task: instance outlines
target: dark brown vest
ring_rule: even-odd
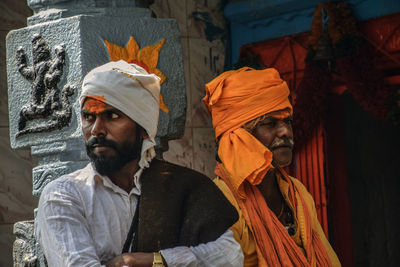
[[[237,221],[238,217],[236,210],[212,181],[207,177],[193,170],[162,161],[154,159],[149,168],[145,170],[141,177],[141,198],[139,208],[139,217],[137,239],[137,251],[144,252],[152,252],[179,246],[193,246],[215,240]]]

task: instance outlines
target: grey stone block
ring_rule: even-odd
[[[87,162],[88,158],[85,147],[85,142],[83,138],[78,138],[74,139],[70,139],[66,141],[57,141],[50,143],[43,144],[31,147],[31,154],[37,157],[39,165],[44,165],[53,163],[57,162],[76,161],[83,161]]]
[[[53,8],[57,8],[61,7],[70,9],[79,8],[89,8],[93,9],[101,7],[134,7],[138,6],[147,1],[129,0],[80,0],[76,1],[72,0],[27,0],[28,6],[35,11],[35,13],[41,10],[46,9]]]
[[[64,5],[57,5],[57,8],[52,8],[44,10],[28,18],[27,21],[28,27],[33,25],[63,18],[67,18],[73,16],[86,14],[91,16],[95,16],[118,17],[132,17],[130,18],[138,17],[136,18],[145,17],[151,17],[151,11],[146,8],[131,7],[129,6],[121,8],[113,8],[103,7],[93,8],[82,6],[73,6],[73,8],[63,8]]]
[[[66,174],[70,173],[74,171],[82,168],[89,163],[87,161],[68,161],[70,162],[52,163],[54,164],[41,165],[33,169],[33,195],[37,196],[39,197],[45,186],[50,182]]]
[[[79,19],[76,17],[65,20],[62,20],[41,26],[34,26],[12,31],[7,36],[6,42],[7,54],[7,64],[8,86],[10,127],[10,138],[12,148],[17,148],[28,147],[34,145],[72,138],[81,136],[80,124],[76,113],[79,107],[78,100],[78,94],[82,73],[82,69],[80,65],[80,54]],[[75,92],[68,99],[72,105],[72,116],[71,120],[66,127],[49,131],[37,132],[24,134],[17,136],[19,130],[20,114],[24,107],[32,103],[31,96],[31,92],[34,86],[38,81],[31,82],[23,77],[18,70],[19,64],[18,65],[17,51],[22,47],[25,51],[28,67],[33,66],[32,51],[32,40],[36,34],[41,34],[44,40],[47,44],[51,52],[51,59],[55,59],[55,47],[61,45],[65,48],[65,61],[60,79],[56,86],[58,90],[69,84],[75,87]],[[33,127],[37,127],[51,123],[51,120],[44,117],[28,121],[25,128]]]
[[[109,61],[109,57],[104,40],[123,46],[128,42],[130,36],[134,36],[138,43],[140,48],[154,44],[165,38],[165,43],[159,54],[158,68],[165,74],[167,78],[161,89],[166,105],[171,109],[169,113],[160,112],[159,127],[157,137],[162,145],[165,141],[182,137],[185,122],[186,98],[183,63],[178,29],[176,21],[172,19],[136,18],[124,17],[104,17],[81,15],[35,25],[23,29],[11,31],[7,36],[7,63],[11,144],[13,148],[20,148],[72,138],[82,137],[80,126],[79,111],[79,97],[82,78],[93,68]],[[51,60],[56,58],[54,47],[61,45],[65,48],[65,62],[62,75],[57,85],[59,91],[67,85],[72,85],[75,89],[74,94],[68,98],[72,105],[72,117],[68,125],[60,129],[18,135],[18,125],[21,109],[30,103],[30,94],[32,83],[22,77],[18,70],[17,52],[20,46],[25,50],[28,66],[32,66],[32,39],[36,34],[40,34],[51,50]],[[27,121],[27,127],[50,123],[45,118]],[[165,150],[166,146],[158,149]]]

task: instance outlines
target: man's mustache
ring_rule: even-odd
[[[99,137],[93,136],[89,138],[86,144],[87,147],[91,149],[94,149],[94,146],[97,145],[112,147],[112,148],[117,149],[117,143],[111,140],[109,140],[103,137],[97,138]]]
[[[270,145],[270,149],[272,150],[277,148],[280,147],[284,146],[288,147],[293,148],[294,144],[294,142],[292,138],[285,138],[283,139],[277,139]]]

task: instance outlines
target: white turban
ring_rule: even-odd
[[[143,141],[141,156],[139,163],[140,168],[148,167],[150,161],[155,155],[155,137],[157,130],[159,111],[160,78],[154,74],[149,74],[141,67],[135,64],[130,64],[122,60],[107,63],[90,71],[85,77],[83,81],[80,101],[81,104],[85,97],[104,97],[104,102],[116,108],[125,114],[145,129],[149,137]]]

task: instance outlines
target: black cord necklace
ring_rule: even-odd
[[[286,214],[286,217],[283,223],[284,226],[286,230],[290,236],[294,236],[296,233],[296,226],[294,222],[294,217],[292,212],[289,206],[288,206],[285,201],[284,206],[284,212],[282,213]]]
[[[133,252],[137,251],[136,250],[137,244],[137,231],[138,227],[139,211],[140,196],[139,195],[138,199],[134,216],[125,242],[123,248],[122,253]]]

